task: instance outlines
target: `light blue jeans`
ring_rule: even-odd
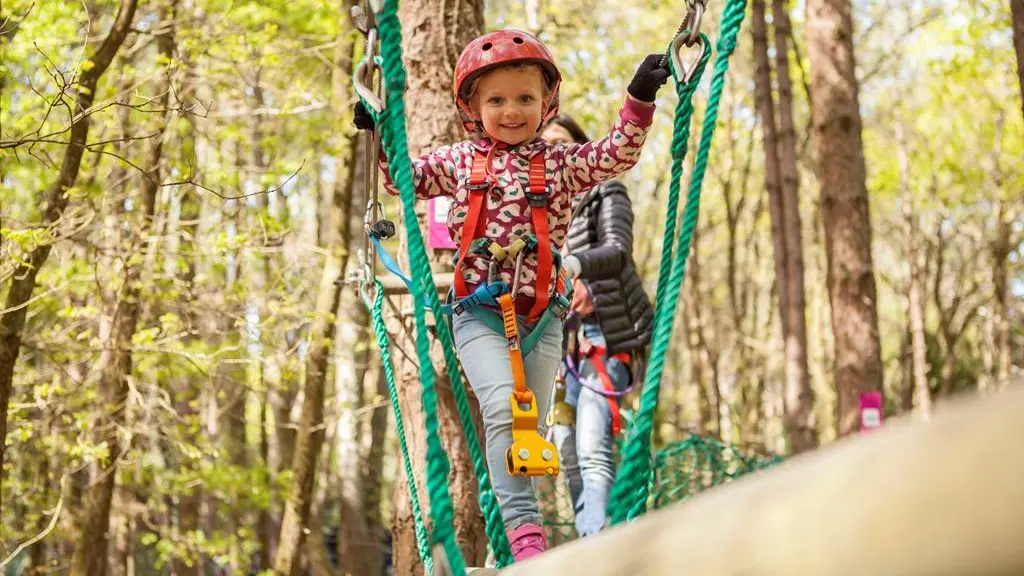
[[[479,320],[472,313],[466,312],[453,318],[453,336],[462,367],[479,403],[483,420],[486,442],[486,457],[494,491],[499,503],[506,529],[511,530],[528,523],[542,525],[542,520],[531,478],[508,475],[505,454],[513,440],[510,399],[514,386],[506,338]],[[524,368],[528,387],[534,392],[538,410],[540,434],[545,435],[544,418],[547,412],[554,380],[561,358],[563,323],[557,319],[550,322],[530,354],[524,358]],[[520,337],[527,335],[520,325]]]
[[[614,447],[611,410],[607,398],[590,388],[604,389],[593,364],[585,359],[579,367],[579,373],[590,387],[584,386],[570,374],[566,374],[566,402],[576,407],[576,426],[556,425],[552,427],[552,441],[559,450],[561,468],[566,479],[574,507],[577,532],[581,538],[597,533],[604,527],[609,493],[615,476]],[[629,384],[629,368],[619,360],[612,358],[605,361],[609,376],[616,390],[624,390]],[[588,330],[585,324],[584,335],[594,345],[605,346],[605,341],[599,332]]]

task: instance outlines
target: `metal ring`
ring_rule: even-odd
[[[680,35],[675,39],[670,47],[670,53],[673,69],[677,78],[682,74],[681,82],[686,83],[690,82],[700,63],[708,47],[703,38],[698,34],[696,43],[692,44],[687,43],[688,36]],[[687,68],[680,56],[680,52],[684,46],[691,47],[696,46],[700,48],[697,56]]]

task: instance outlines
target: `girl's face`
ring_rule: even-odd
[[[545,82],[542,72],[533,66],[510,68],[500,68],[485,74],[478,80],[472,99],[471,107],[476,119],[482,123],[485,131],[490,137],[510,145],[515,145],[528,141],[536,135],[542,120],[545,97]]]

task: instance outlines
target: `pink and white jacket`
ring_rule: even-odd
[[[549,197],[548,222],[553,253],[562,250],[571,216],[572,199],[599,183],[619,176],[637,163],[653,118],[655,107],[627,97],[616,122],[606,137],[583,144],[550,144],[540,138],[512,147],[499,143],[490,167],[495,183],[486,196],[486,237],[505,247],[515,235],[534,234],[528,201],[525,192],[529,190],[529,167],[532,156],[543,154],[546,161],[546,184]],[[461,141],[449,146],[444,146],[412,161],[416,196],[421,199],[447,195],[453,199],[447,222],[450,235],[458,244],[468,214],[469,182],[475,152],[486,155],[495,144],[491,139]],[[532,304],[536,293],[536,254],[531,254],[524,259],[520,275],[520,289],[516,297],[516,310],[524,314]],[[469,253],[463,266],[464,277],[470,291],[486,279],[489,258]],[[395,196],[400,193],[389,177],[386,161],[381,153],[381,167],[385,174],[384,185],[387,192]],[[500,269],[501,279],[512,287],[514,268],[510,265]],[[553,277],[551,285],[540,288],[550,292],[555,288]]]

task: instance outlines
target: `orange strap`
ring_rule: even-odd
[[[594,365],[595,369],[605,391],[611,393],[617,392],[612,382],[603,358],[607,353],[606,348],[601,346],[590,346],[586,353],[588,357]],[[612,419],[612,432],[613,436],[617,436],[621,430],[621,416],[618,398],[614,396],[610,395],[605,397],[609,405]],[[628,364],[630,357],[628,353],[620,353],[611,357]]]
[[[509,292],[499,296],[499,303],[501,307],[504,329],[509,351],[514,384],[515,388],[513,394],[517,402],[528,405],[533,399],[533,392],[527,387],[516,314],[512,296]]]
[[[534,303],[527,316],[527,324],[533,324],[545,310],[549,301],[549,286],[552,279],[553,259],[548,222],[548,202],[545,172],[545,156],[543,152],[535,155],[530,161],[529,180],[529,196],[532,222],[537,240],[537,274],[535,286],[536,295]]]

